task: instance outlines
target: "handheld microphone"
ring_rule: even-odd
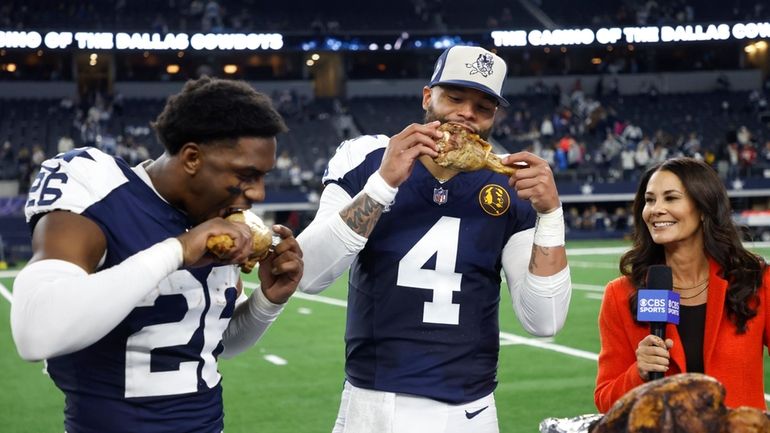
[[[646,288],[637,291],[637,321],[650,323],[650,333],[664,340],[666,336],[665,328],[667,323],[679,324],[679,304],[680,298],[679,294],[673,291],[673,281],[671,268],[665,265],[653,265],[648,268],[646,283]],[[650,372],[649,376],[651,380],[662,378],[664,372]]]

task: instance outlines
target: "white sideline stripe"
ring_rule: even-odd
[[[347,302],[339,299],[328,297],[320,295],[315,295],[298,292],[291,296],[297,298],[326,304],[338,306],[345,308],[347,307]]]
[[[567,248],[566,252],[568,256],[593,255],[606,255],[623,253],[629,249],[629,247],[625,246],[619,247],[611,247],[589,248]]]
[[[575,283],[572,285],[573,289],[577,290],[603,293],[605,289],[605,287],[603,286]]]
[[[566,252],[568,256],[593,255],[606,255],[623,253],[629,250],[630,246],[622,246],[620,247],[609,247],[587,248],[567,248]],[[770,247],[770,242],[743,242],[743,245],[747,248],[765,248]]]
[[[585,295],[585,298],[595,300],[601,300],[603,299],[603,295],[601,294],[589,293]]]
[[[4,271],[0,271],[0,278],[14,278],[19,272],[19,270],[2,270]]]
[[[12,303],[12,295],[10,291],[1,283],[0,284],[0,295],[1,295],[10,303]]]
[[[266,361],[279,366],[287,365],[288,363],[286,360],[276,355],[270,354],[268,354],[263,357]]]
[[[765,393],[764,396],[766,401],[770,401],[770,394]]]
[[[292,297],[326,304],[338,306],[343,307],[347,307],[347,302],[345,301],[334,298],[319,295],[315,295],[307,294],[299,292],[295,292]],[[244,287],[248,288],[253,290],[260,286],[254,283],[244,281],[243,283]]]
[[[591,268],[614,269],[618,269],[618,263],[602,262],[578,261],[569,260],[569,266],[572,267]]]
[[[513,334],[504,332],[500,332],[500,339],[513,343],[549,350],[580,358],[596,361],[598,360],[598,354],[586,351],[575,349],[541,340],[537,339],[523,337]]]

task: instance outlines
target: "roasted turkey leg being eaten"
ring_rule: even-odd
[[[438,129],[444,136],[435,141],[440,154],[433,160],[440,166],[459,171],[475,171],[483,169],[488,169],[494,172],[510,176],[516,172],[517,168],[504,165],[500,157],[492,153],[492,145],[461,123],[453,122],[448,122],[441,125]]]

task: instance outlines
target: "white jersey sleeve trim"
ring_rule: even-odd
[[[170,238],[135,254],[116,266],[91,274],[71,262],[51,259],[38,261],[28,265],[19,273],[14,282],[13,301],[11,308],[11,322],[12,334],[19,353],[25,360],[39,360],[74,352],[91,345],[106,335],[126,317],[142,299],[158,286],[162,279],[177,270],[182,263],[182,245],[176,238]]]
[[[55,158],[47,160],[42,163],[40,173],[31,186],[28,200],[25,210],[26,220],[30,221],[35,215],[49,212],[55,210],[67,210],[79,214],[93,204],[100,201],[116,188],[128,181],[112,157],[94,148],[79,148],[69,152],[81,152],[78,156],[66,159],[62,158]]]
[[[386,147],[390,139],[384,135],[378,135],[374,136],[361,136],[354,139],[342,142],[329,162],[328,167],[322,179],[323,184],[341,179],[350,171],[362,163],[368,154],[375,150]]]
[[[531,256],[535,229],[531,228],[514,234],[503,249],[502,263],[509,291],[511,295],[513,308],[519,321],[528,333],[539,336],[553,336],[563,327],[568,311],[571,295],[571,280],[569,266],[550,276],[535,276],[527,269]]]
[[[302,250],[307,257],[314,257],[314,260],[305,262],[304,273],[299,285],[299,290],[306,293],[318,293],[325,289],[347,270],[365,245],[368,239],[354,232],[342,219],[339,214],[340,210],[345,206],[350,203],[352,199],[344,189],[335,184],[329,184],[324,190],[320,200],[319,209],[313,221],[297,238]]]

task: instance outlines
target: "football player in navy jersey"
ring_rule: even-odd
[[[230,211],[246,209],[265,198],[264,176],[275,165],[276,135],[287,128],[267,97],[244,83],[205,77],[187,83],[179,94],[171,96],[153,126],[166,151],[160,157],[133,167],[94,148],[78,148],[45,161],[30,191],[25,215],[33,231],[33,257],[14,281],[14,299],[11,314],[13,336],[20,356],[28,360],[47,360],[47,371],[65,396],[65,430],[69,433],[124,432],[222,432],[224,415],[217,358],[233,356],[254,344],[279,314],[301,278],[303,267],[300,249],[289,228],[276,225],[271,228],[282,240],[259,266],[260,288],[247,298],[243,292],[239,266],[251,254],[252,234],[247,225],[223,219]],[[205,249],[208,237],[228,234],[236,245],[225,257],[215,258]]]
[[[392,137],[381,135],[360,137],[341,143],[323,178],[325,186],[315,220],[297,238],[308,262],[299,289],[313,294],[325,289],[349,267],[349,281],[346,335],[346,378],[334,433],[394,432],[405,433],[490,433],[499,431],[494,396],[499,346],[498,304],[503,270],[518,319],[529,333],[540,336],[552,336],[563,326],[572,292],[564,244],[564,225],[561,206],[551,170],[544,160],[524,151],[504,157],[503,164],[524,166],[509,177],[488,171],[459,172],[437,165],[432,158],[438,155],[435,140],[443,135],[436,130],[442,122],[461,122],[485,139],[489,135],[498,106],[509,104],[501,95],[507,66],[499,56],[479,47],[453,46],[440,55],[431,82],[422,90],[426,124],[412,124]]]

